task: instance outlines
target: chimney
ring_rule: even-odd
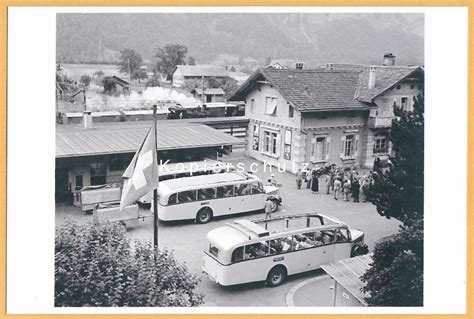
[[[392,53],[388,53],[384,55],[383,64],[383,66],[393,66],[395,65],[395,61],[396,55],[395,57]]]
[[[93,127],[93,123],[92,118],[91,111],[84,111],[83,116],[83,123],[84,129],[91,129]]]
[[[374,66],[370,66],[369,75],[368,85],[368,89],[373,89],[375,87],[376,79],[376,75],[375,70],[376,72],[376,67]]]
[[[333,63],[327,63],[327,68],[326,66],[327,70],[332,70],[333,68]]]
[[[296,69],[298,70],[302,70],[304,67],[304,62],[296,62]]]

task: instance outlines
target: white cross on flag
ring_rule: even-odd
[[[124,208],[149,192],[158,187],[158,171],[155,135],[156,126],[153,125],[123,175],[124,180],[120,204],[120,209]]]

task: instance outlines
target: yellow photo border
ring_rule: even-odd
[[[474,260],[473,255],[474,242],[473,229],[474,219],[472,215],[474,202],[474,175],[472,162],[474,161],[474,129],[473,120],[470,120],[474,115],[474,0],[365,0],[361,1],[355,0],[252,0],[161,0],[157,1],[149,0],[6,0],[0,0],[0,103],[0,243],[0,318],[28,319],[33,318],[119,318],[148,318],[157,317],[171,319],[184,319],[190,317],[198,319],[209,318],[243,319],[241,317],[252,318],[295,318],[302,319],[318,317],[324,319],[330,319],[340,316],[353,319],[357,319],[378,317],[386,319],[393,319],[401,317],[413,319],[418,318],[474,318],[473,307],[474,303],[473,284]],[[427,314],[405,315],[359,315],[331,315],[267,314],[240,315],[226,314],[145,314],[73,315],[69,314],[11,315],[6,314],[6,230],[7,158],[7,54],[8,11],[8,6],[204,6],[292,6],[329,6],[374,7],[389,6],[428,7],[459,6],[468,8],[468,111],[466,115],[468,132],[467,141],[467,174],[466,178],[467,188],[467,218],[466,225],[467,243],[466,314],[460,315],[433,315]]]

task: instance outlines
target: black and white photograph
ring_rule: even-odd
[[[9,178],[9,205],[30,207],[24,217],[9,215],[9,272],[9,309],[15,313],[124,313],[253,313],[304,314],[443,313],[443,299],[447,309],[462,309],[465,284],[465,188],[466,164],[465,125],[463,47],[443,33],[437,19],[444,16],[441,9],[398,8],[349,10],[271,7],[263,8],[63,8],[37,10],[53,30],[45,39],[19,45],[13,36],[9,58],[19,66],[8,70],[16,91],[10,94],[9,123],[10,167],[22,173]],[[463,30],[463,14],[447,12],[445,30]],[[28,138],[30,167],[22,172],[24,145]],[[28,92],[26,77],[35,74],[39,81]],[[438,48],[448,48],[454,58],[437,59],[445,53]],[[42,72],[29,68],[31,55]],[[32,291],[27,288],[34,275],[39,279]],[[19,27],[13,14],[9,31]],[[37,275],[25,271],[38,263]],[[22,292],[33,306],[24,308]],[[25,266],[25,251],[32,253]]]

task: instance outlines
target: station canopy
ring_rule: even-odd
[[[81,125],[57,125],[56,130],[56,158],[68,158],[72,157],[127,153],[132,153],[136,152],[152,124],[151,120],[140,122],[94,123],[94,127],[86,129]],[[165,124],[160,120],[157,125],[157,150],[164,150],[189,149],[195,148],[215,147],[242,144],[241,140],[206,125],[186,123],[185,125],[178,124],[174,121]]]

